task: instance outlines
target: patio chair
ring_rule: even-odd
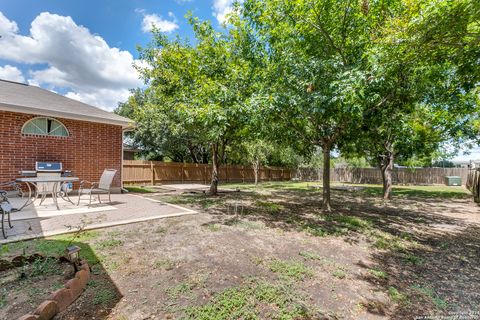
[[[111,202],[111,186],[115,175],[118,170],[112,169],[105,169],[98,183],[94,182],[90,182],[85,180],[80,182],[80,186],[79,190],[77,207],[80,203],[81,197],[84,193],[89,195],[89,208],[92,201],[92,195],[97,194],[98,196],[98,201],[102,204],[100,194],[108,194],[109,198],[109,202]],[[89,185],[89,188],[85,188],[85,185]]]
[[[8,199],[7,195],[7,191],[3,190],[0,190],[0,202],[1,220],[2,233],[4,238],[6,239],[7,237],[5,230],[5,216],[7,216],[8,226],[11,228],[13,228],[11,221],[10,215],[13,210],[14,210]]]

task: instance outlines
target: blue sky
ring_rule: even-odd
[[[191,36],[192,32],[184,16],[189,10],[202,19],[212,20],[213,25],[220,29],[225,16],[230,10],[233,0],[173,0],[169,1],[123,0],[85,0],[81,1],[41,0],[20,0],[10,1],[2,0],[0,6],[0,78],[37,85],[78,100],[106,109],[111,110],[128,97],[128,90],[142,85],[132,65],[138,61],[137,45],[144,45],[150,41],[150,29],[153,23],[163,32],[171,36],[179,35],[183,37]]]

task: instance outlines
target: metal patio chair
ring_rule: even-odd
[[[0,190],[0,203],[1,221],[2,235],[6,240],[7,236],[5,230],[5,220],[7,219],[8,224],[9,228],[13,228],[13,225],[11,223],[11,218],[10,216],[13,211],[19,210],[14,208],[11,204],[8,199],[8,192],[5,190]],[[20,193],[19,195],[23,196],[20,186],[17,183],[14,182],[10,183],[4,183],[0,184],[1,187],[6,187]]]
[[[111,187],[114,177],[116,174],[117,170],[113,169],[105,169],[101,177],[99,182],[90,182],[86,180],[81,181],[79,190],[77,207],[80,204],[81,196],[85,194],[89,194],[89,208],[92,201],[92,195],[98,195],[98,201],[102,204],[100,194],[108,194],[109,198],[109,202],[111,202]],[[85,188],[85,185],[89,185],[89,188]]]

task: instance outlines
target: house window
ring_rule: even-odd
[[[22,129],[22,134],[37,135],[51,136],[64,137],[68,137],[69,135],[68,131],[64,125],[60,122],[56,120],[51,118],[41,117],[37,117],[26,122]]]

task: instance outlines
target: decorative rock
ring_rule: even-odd
[[[57,314],[58,310],[57,303],[54,301],[50,300],[46,300],[38,306],[34,313],[34,314],[39,316],[38,320],[49,320],[51,319]]]
[[[34,315],[28,314],[18,319],[21,320],[50,320],[58,313],[63,311],[81,295],[86,288],[90,275],[90,268],[88,264],[85,260],[82,260],[77,273],[76,271],[75,277],[67,282],[64,288],[58,290],[52,293],[49,298],[38,306],[34,313]],[[26,258],[20,255],[16,261],[22,265],[26,260]],[[35,259],[43,256],[38,255]]]
[[[25,315],[18,319],[19,320],[38,320],[39,318],[38,316],[34,315],[26,314],[28,315]]]
[[[82,269],[75,274],[75,278],[79,279],[82,285],[82,287],[86,288],[89,278],[89,274],[86,270]]]
[[[58,312],[64,311],[75,299],[73,298],[71,290],[66,288],[62,288],[54,292],[48,299],[48,300],[52,300],[56,302],[58,308]]]
[[[70,289],[72,296],[73,300],[77,299],[80,295],[81,295],[85,288],[86,287],[82,285],[82,281],[81,280],[77,278],[73,278],[66,283],[65,288]]]

